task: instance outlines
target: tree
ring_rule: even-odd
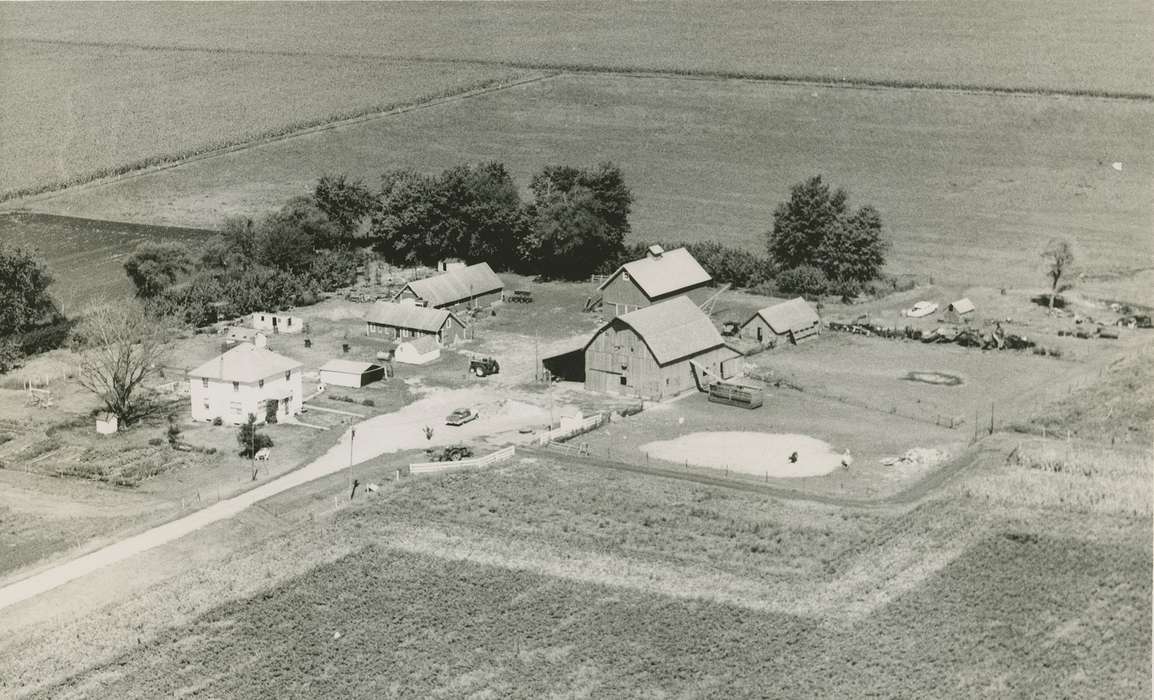
[[[279,210],[261,220],[255,229],[256,245],[256,260],[259,264],[290,272],[298,273],[307,269],[316,257],[317,248],[327,244],[337,237],[337,228],[309,198],[298,197],[291,200]]]
[[[237,435],[237,440],[241,449],[240,456],[251,459],[262,449],[273,446],[273,442],[270,437],[258,431],[256,424],[256,415],[249,413],[246,422],[240,426]]]
[[[624,240],[630,229],[628,217],[633,199],[619,169],[610,163],[604,163],[594,169],[583,170],[567,166],[549,166],[534,177],[530,185],[535,200],[526,213],[530,228],[523,245],[523,255],[535,270],[548,277],[578,279],[589,275],[604,259],[618,257],[624,249]]]
[[[376,197],[361,181],[350,181],[344,175],[328,176],[321,176],[314,189],[313,200],[316,205],[336,227],[340,234],[347,237],[353,236],[363,220],[371,214],[378,204]]]
[[[843,189],[832,190],[818,175],[793,187],[788,201],[778,206],[774,213],[774,224],[767,237],[767,248],[773,264],[782,271],[805,266],[817,267],[829,281],[844,289],[859,286],[879,276],[884,265],[888,245],[884,238],[880,214],[873,207],[865,206],[852,213],[847,209],[848,193]]]
[[[1069,271],[1074,261],[1074,254],[1071,244],[1063,239],[1053,239],[1048,244],[1043,253],[1043,257],[1048,263],[1047,275],[1051,283],[1051,292],[1049,296],[1049,312],[1052,313],[1054,306],[1055,298],[1060,290],[1060,283],[1062,279]]]
[[[382,176],[378,210],[373,215],[370,234],[375,240],[375,246],[384,257],[391,262],[408,265],[434,262],[442,257],[443,246],[428,235],[435,216],[435,181],[412,170],[397,170],[386,173]]]
[[[165,242],[143,242],[124,263],[126,274],[135,286],[137,296],[143,298],[153,298],[175,283],[184,275],[190,272],[194,266],[192,257],[187,247],[179,243]]]
[[[46,324],[55,322],[62,317],[55,301],[48,290],[53,280],[44,263],[27,250],[7,247],[0,242],[0,337],[8,338]]]
[[[77,344],[81,354],[79,383],[98,397],[108,411],[118,417],[122,424],[127,425],[139,418],[145,406],[139,395],[144,380],[158,369],[169,349],[168,330],[153,318],[148,317],[139,305],[127,303],[101,305],[88,310],[83,316],[76,333]]]

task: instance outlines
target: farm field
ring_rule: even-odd
[[[1150,35],[1154,17],[1142,0],[1116,0],[1094,4],[1036,1],[1017,3],[767,3],[733,2],[698,5],[675,3],[557,5],[519,2],[495,5],[459,4],[345,4],[329,7],[279,3],[206,8],[195,5],[94,7],[50,5],[7,6],[0,10],[0,36],[61,42],[109,42],[152,46],[308,54],[388,56],[689,71],[724,71],[776,75],[1080,90],[1085,89],[1148,93],[1151,64]]]
[[[407,481],[339,514],[326,533],[301,530],[220,566],[207,586],[233,588],[228,578],[274,570],[278,550],[297,551],[296,540],[324,539],[351,553],[333,561],[311,553],[318,566],[242,598],[217,605],[142,642],[135,638],[95,667],[52,684],[32,697],[151,697],[192,691],[213,696],[260,697],[271,691],[314,695],[449,696],[477,693],[526,698],[578,690],[599,697],[669,694],[851,696],[859,693],[919,696],[1073,692],[1135,698],[1149,693],[1149,532],[1141,519],[1115,518],[1084,526],[1062,512],[1021,511],[1009,517],[959,500],[936,500],[911,510],[854,510],[775,500],[733,491],[541,461]],[[8,662],[25,668],[27,657]]]
[[[132,294],[132,286],[123,269],[123,260],[140,243],[146,241],[170,241],[193,243],[211,235],[210,231],[109,221],[100,221],[22,213],[0,213],[0,243],[35,249],[43,258],[55,280],[52,290],[66,312],[74,312],[99,299],[119,299]]]
[[[228,214],[261,214],[304,190],[323,172],[343,172],[372,182],[385,170],[409,166],[428,173],[463,161],[502,160],[523,187],[544,164],[590,164],[609,158],[619,164],[635,194],[632,240],[712,240],[760,251],[775,208],[797,182],[818,172],[851,191],[851,204],[870,203],[879,209],[893,242],[889,270],[930,275],[938,282],[1014,287],[1043,281],[1039,252],[1053,235],[1069,237],[1078,248],[1080,270],[1128,275],[1148,264],[1152,218],[1148,193],[1154,166],[1147,148],[1154,128],[1154,107],[1146,103],[1086,99],[786,86],[740,81],[565,75],[472,98],[269,143],[147,174],[8,204],[56,214],[164,225],[213,228]]]
[[[310,56],[289,56],[239,52],[156,51],[119,46],[81,46],[0,40],[0,90],[19,99],[6,99],[0,109],[0,194],[58,183],[72,183],[102,171],[173,159],[333,120],[424,101],[515,76],[517,71],[495,67]]]

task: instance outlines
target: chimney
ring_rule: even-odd
[[[659,244],[655,244],[648,247],[647,253],[648,257],[659,259],[665,251]]]

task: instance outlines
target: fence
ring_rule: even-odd
[[[584,419],[575,425],[565,426],[553,429],[538,437],[537,442],[541,446],[545,446],[552,442],[569,439],[577,435],[592,431],[607,422],[607,415],[603,413],[599,413]]]
[[[465,460],[442,462],[414,463],[409,466],[410,475],[416,474],[433,473],[456,468],[483,467],[512,458],[515,453],[515,446],[510,446],[484,456]]]

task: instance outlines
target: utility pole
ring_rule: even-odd
[[[353,455],[354,443],[356,433],[355,428],[350,429],[349,450],[349,471],[348,469],[350,489],[354,481],[353,474],[354,459]]]

